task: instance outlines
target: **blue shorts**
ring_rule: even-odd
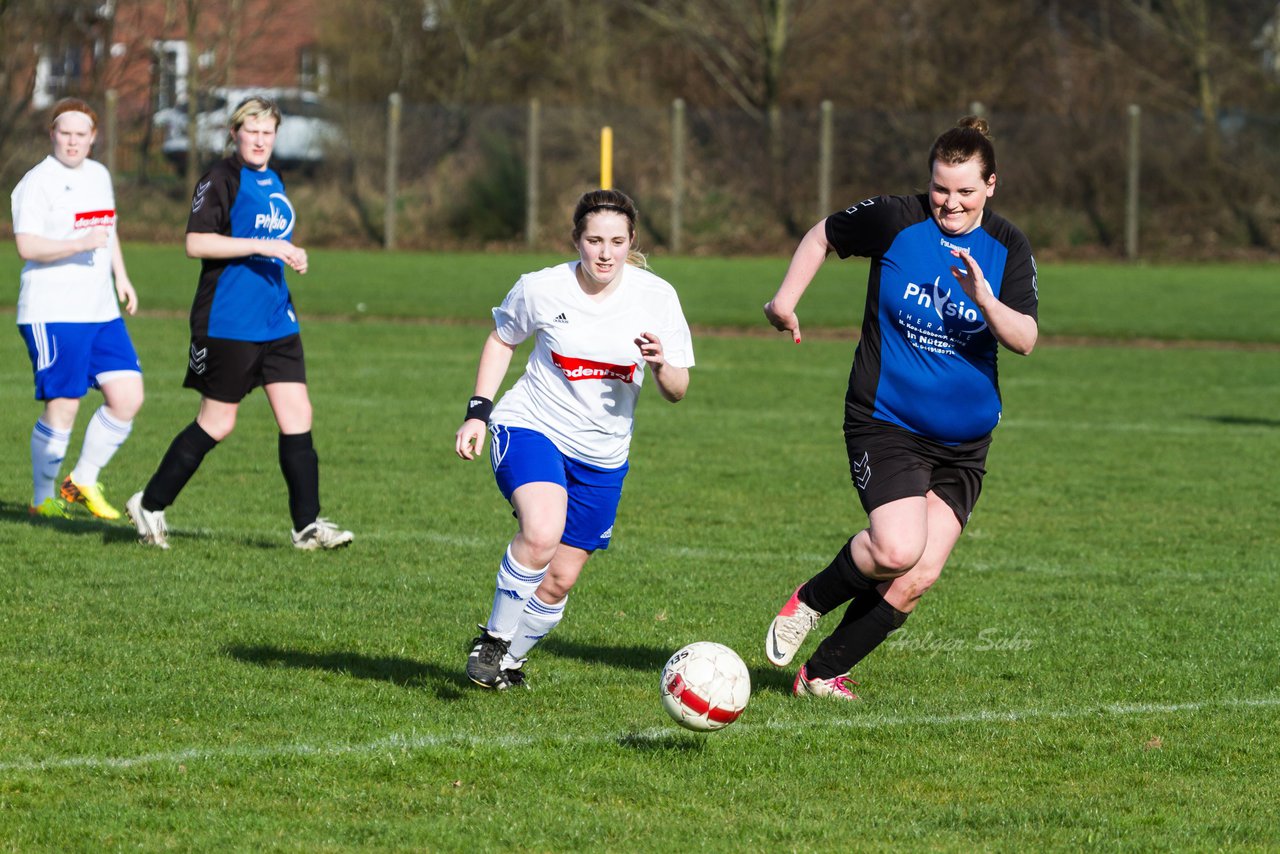
[[[35,399],[82,398],[90,388],[100,388],[99,377],[116,372],[141,373],[140,363],[122,318],[117,318],[110,321],[94,323],[45,323],[21,324],[18,328],[27,346],[34,373]]]
[[[603,469],[567,457],[547,438],[537,431],[491,424],[489,430],[491,435],[490,458],[498,488],[509,502],[517,487],[534,482],[547,482],[561,485],[568,494],[567,517],[561,542],[588,551],[606,549],[610,541],[625,478],[629,463],[613,469]]]

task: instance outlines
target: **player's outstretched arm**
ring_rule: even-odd
[[[87,229],[81,236],[69,239],[56,239],[30,233],[19,233],[14,235],[19,256],[24,261],[40,263],[53,263],[83,252],[90,252],[108,245],[109,229],[101,227]]]
[[[665,399],[673,403],[679,402],[686,394],[689,383],[689,368],[675,367],[666,361],[661,340],[656,334],[647,331],[634,340],[657,383],[660,392]]]
[[[230,259],[247,257],[255,255],[276,258],[282,261],[298,273],[305,274],[308,268],[308,260],[306,250],[286,240],[262,240],[235,237],[211,232],[187,232],[185,244],[187,257],[201,259]]]
[[[473,399],[482,398],[492,403],[510,364],[516,346],[508,344],[494,331],[490,333],[482,349],[477,374]],[[487,414],[485,419],[466,417],[455,435],[455,451],[461,459],[472,460],[482,452],[487,426]]]
[[[122,251],[117,233],[113,232],[110,239],[112,271],[118,299],[124,306],[126,312],[133,316],[136,312],[138,303],[137,294],[130,280],[125,267]]]
[[[1020,312],[1001,302],[995,295],[980,266],[968,251],[952,250],[951,255],[960,260],[960,265],[951,267],[952,275],[982,312],[992,333],[1003,346],[1022,355],[1029,355],[1038,340],[1038,325],[1036,319]]]
[[[794,254],[783,280],[772,300],[766,304],[763,309],[766,317],[775,329],[790,333],[795,344],[802,342],[798,317],[795,310],[802,296],[832,249],[826,237],[826,222],[825,218],[811,228],[802,239]]]

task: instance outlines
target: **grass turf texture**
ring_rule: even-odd
[[[1056,264],[1042,272],[1041,316],[1043,335],[1273,343],[1279,340],[1274,312],[1250,310],[1250,306],[1268,306],[1275,300],[1277,268],[1274,263],[1173,266]],[[311,270],[305,277],[291,276],[291,288],[304,318],[323,316],[357,319],[431,318],[475,324],[487,322],[488,314],[523,272],[564,261],[566,256],[482,254],[458,255],[317,250],[310,252]],[[655,271],[677,285],[688,319],[696,325],[741,327],[771,335],[759,310],[775,291],[787,267],[788,258],[670,258],[656,255],[651,261]],[[200,267],[175,246],[132,244],[125,246],[126,261],[145,310],[187,313]],[[860,318],[866,279],[866,260],[839,261],[833,257],[822,269],[800,306],[802,330],[854,329]],[[16,282],[21,264],[14,253],[0,253],[0,281]]]
[[[36,413],[19,336],[0,337],[0,374],[7,392],[0,420],[12,463],[0,472],[0,620],[0,841],[11,850],[125,848],[560,850],[930,848],[935,850],[1276,847],[1280,700],[1276,457],[1280,449],[1280,353],[1274,348],[1041,347],[1030,359],[1002,356],[1006,417],[993,447],[984,497],[942,580],[905,628],[857,670],[865,703],[853,708],[789,698],[791,672],[769,668],[759,646],[772,613],[861,523],[839,435],[850,342],[702,335],[689,399],[673,407],[646,391],[614,547],[591,562],[561,626],[528,664],[534,691],[496,695],[473,689],[462,674],[467,642],[486,613],[497,561],[514,525],[484,465],[454,459],[451,439],[473,378],[484,316],[530,259],[314,253],[313,272],[294,286],[304,315],[325,512],[356,532],[355,546],[337,554],[293,551],[271,419],[261,393],[246,401],[236,433],[213,454],[170,512],[172,552],[142,549],[124,524],[28,522],[27,436]],[[1255,268],[1149,271],[1096,267],[1043,271],[1046,332],[1276,341],[1263,311],[1232,317],[1215,303],[1262,292]],[[179,388],[186,346],[185,318],[160,314],[130,321],[147,373],[148,399],[131,438],[105,473],[109,496],[119,504],[148,477],[173,434],[193,417],[196,396]],[[683,732],[667,720],[658,703],[657,676],[670,651],[701,638],[729,644],[751,666],[755,693],[743,720],[710,737]],[[670,261],[692,321],[709,325],[754,324],[786,261]],[[183,308],[195,267],[168,250],[127,246],[133,277],[152,307]],[[847,325],[864,275],[844,264],[849,278],[825,276],[801,310],[813,327]],[[319,311],[342,313],[353,294],[385,294],[389,307],[368,314],[467,319],[477,325],[307,319]]]

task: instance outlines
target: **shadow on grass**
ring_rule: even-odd
[[[640,752],[655,753],[680,752],[700,752],[705,750],[706,738],[694,732],[681,732],[651,736],[640,733],[627,733],[616,739],[619,746]]]
[[[609,665],[643,671],[652,671],[656,677],[674,651],[653,647],[588,644],[552,637],[539,645],[538,649],[560,657],[576,659],[583,662]]]
[[[1280,428],[1280,419],[1276,419],[1244,416],[1199,416],[1204,420],[1230,426],[1251,426]]]
[[[65,533],[83,536],[100,536],[104,543],[138,543],[137,532],[126,516],[122,515],[120,520],[112,521],[102,520],[92,516],[80,508],[73,509],[71,518],[59,518],[37,517],[31,515],[26,504],[0,500],[0,522],[38,526]],[[194,541],[210,541],[221,540],[250,548],[268,550],[293,549],[287,532],[278,537],[255,536],[251,535],[223,537],[208,531],[172,529],[168,533],[168,538],[171,543],[187,540]]]
[[[802,661],[784,668],[765,667],[749,668],[752,688],[752,693],[756,694],[764,690],[790,695],[792,694],[796,673]]]
[[[463,689],[470,684],[459,670],[399,657],[374,657],[343,651],[318,653],[261,645],[252,646],[233,644],[223,647],[223,652],[233,659],[266,668],[283,667],[305,670],[321,670],[355,678],[389,682],[400,687],[431,689],[441,699],[457,699],[463,697]]]
[[[663,667],[673,651],[651,647],[592,644],[583,643],[552,637],[540,644],[538,649],[559,657],[575,659],[584,662],[651,672],[656,685]],[[797,662],[787,668],[761,667],[749,667],[753,693],[765,690],[791,695],[796,671],[802,662]]]
[[[34,516],[30,514],[27,504],[4,501],[0,500],[0,522],[38,526],[69,534],[84,536],[99,536],[104,543],[133,542],[138,538],[133,527],[122,517],[123,522],[101,520],[80,509],[73,510],[72,518],[53,518]]]

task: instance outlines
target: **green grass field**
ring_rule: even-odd
[[[1006,415],[992,450],[984,495],[947,571],[911,621],[856,672],[864,702],[854,707],[790,698],[791,672],[771,669],[760,645],[773,612],[864,521],[848,479],[839,422],[856,318],[866,271],[859,263],[829,264],[800,311],[806,329],[830,329],[795,347],[766,328],[758,312],[785,269],[786,259],[651,259],[679,288],[696,335],[697,362],[688,399],[674,407],[645,392],[614,546],[589,564],[561,626],[528,663],[533,691],[490,694],[471,687],[461,670],[513,523],[484,462],[457,461],[452,438],[471,386],[487,315],[521,271],[555,258],[314,253],[309,276],[293,281],[307,345],[325,513],[357,533],[352,549],[325,555],[293,551],[270,414],[260,393],[246,401],[236,433],[216,450],[168,514],[174,547],[167,554],[138,546],[125,523],[29,523],[30,368],[17,333],[0,336],[1,424],[9,461],[0,478],[0,848],[7,850],[645,850],[1275,850],[1280,847],[1280,616],[1280,486],[1280,342],[1275,265],[1148,268],[1061,265],[1041,270],[1042,325],[1048,340],[1029,358],[1001,356]],[[147,313],[129,322],[146,370],[148,402],[103,480],[118,503],[144,484],[174,433],[194,416],[196,395],[180,388],[195,264],[170,247],[125,247]],[[740,722],[708,737],[677,729],[659,708],[658,672],[672,650],[697,639],[734,647],[752,669],[754,698]],[[0,277],[17,282],[11,254]]]

